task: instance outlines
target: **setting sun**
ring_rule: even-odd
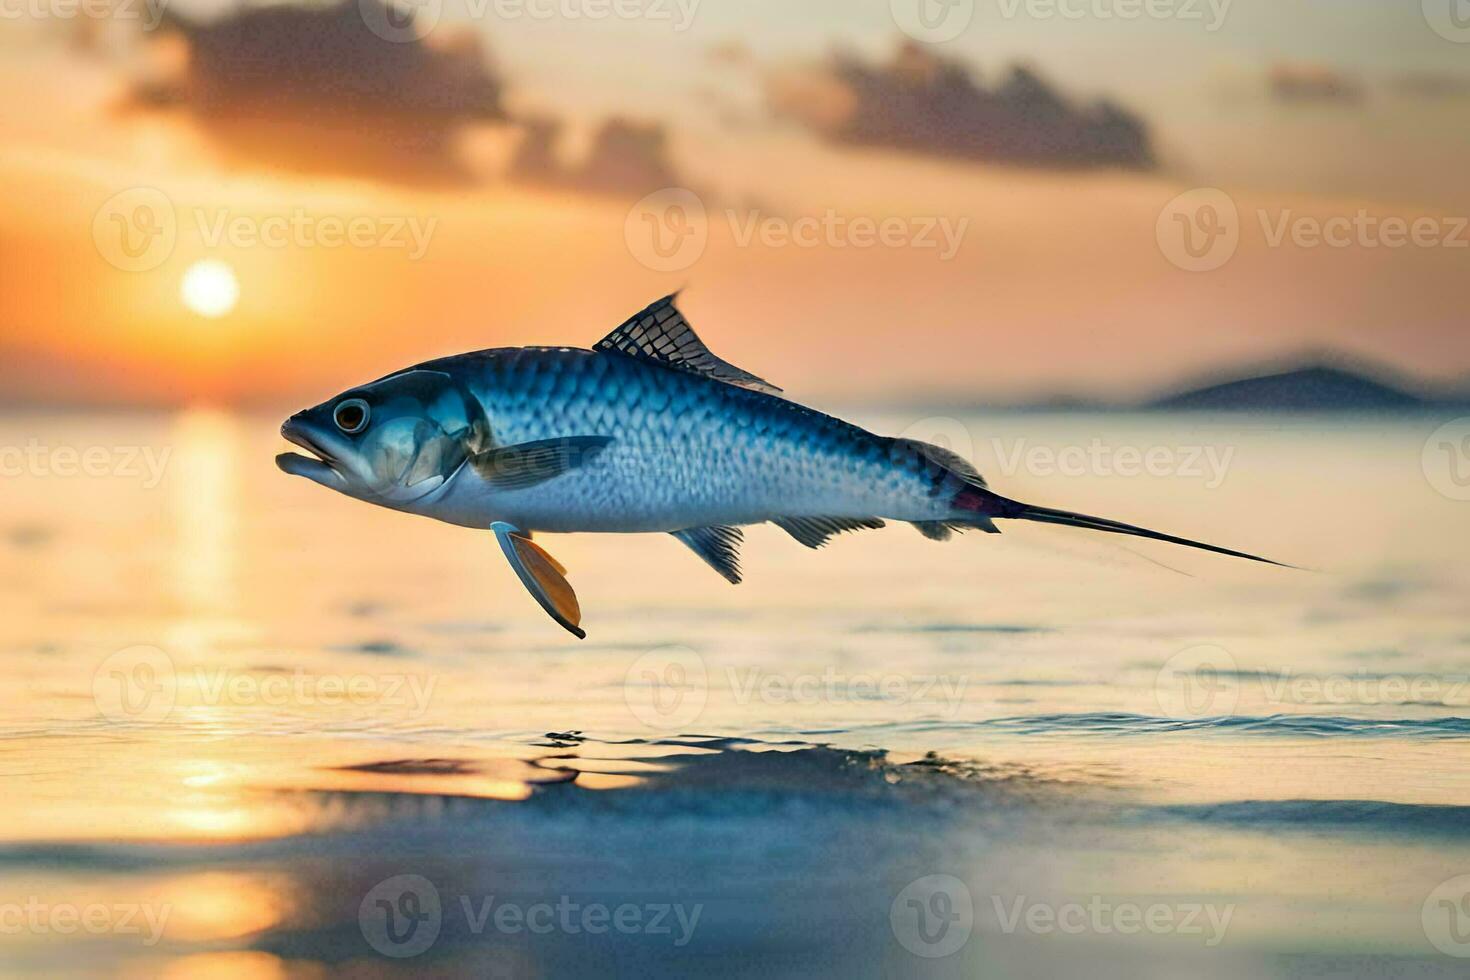
[[[235,307],[239,294],[239,285],[233,269],[225,262],[213,259],[199,261],[190,266],[182,279],[180,293],[184,304],[191,310],[205,317],[216,318],[227,314]]]

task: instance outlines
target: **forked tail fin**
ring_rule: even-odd
[[[1107,519],[1056,509],[1034,506],[1006,498],[983,487],[971,485],[961,489],[954,498],[953,505],[958,510],[979,514],[994,519],[1017,519],[1136,536],[1190,547],[1224,555],[1290,568],[1298,567],[1258,556]]]

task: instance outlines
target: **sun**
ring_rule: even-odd
[[[196,261],[187,269],[181,281],[180,294],[184,305],[194,312],[209,318],[218,318],[233,310],[239,297],[239,284],[231,265],[215,258]]]

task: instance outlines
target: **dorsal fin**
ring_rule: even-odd
[[[672,294],[652,304],[629,319],[596,344],[595,350],[611,351],[646,360],[734,385],[770,393],[779,393],[781,389],[758,377],[730,364],[712,353],[698,337],[674,304],[678,294]]]

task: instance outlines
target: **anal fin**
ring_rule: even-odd
[[[820,548],[835,534],[854,530],[883,528],[886,522],[876,517],[864,518],[832,517],[780,517],[771,521],[802,544],[813,549]]]
[[[739,584],[743,578],[739,563],[739,549],[743,541],[743,532],[739,526],[720,526],[716,525],[691,528],[671,533],[732,584]]]
[[[927,538],[938,541],[948,541],[956,531],[962,533],[967,530],[977,529],[990,533],[1000,533],[1000,529],[990,519],[986,518],[981,520],[941,521],[919,521],[911,522],[916,529]]]

